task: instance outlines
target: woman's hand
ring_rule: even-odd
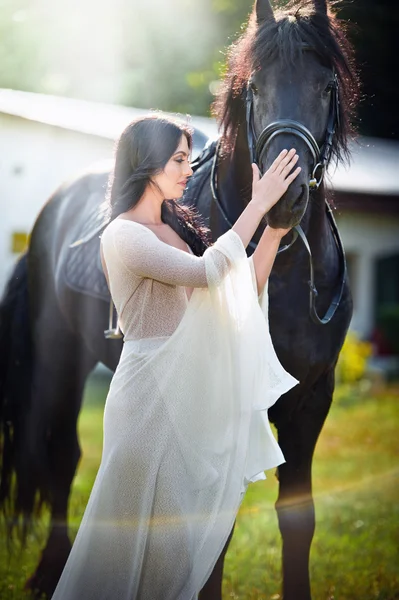
[[[252,198],[235,223],[232,228],[239,236],[245,248],[248,245],[264,216],[277,202],[285,192],[290,184],[300,172],[300,168],[295,168],[298,158],[294,148],[288,152],[286,149],[282,151],[261,179],[258,168],[254,163],[252,166],[253,172]],[[267,227],[265,230],[268,240],[282,238],[291,229],[274,229]],[[293,168],[294,170],[290,175]]]
[[[252,192],[252,203],[260,207],[265,215],[277,202],[286,191],[291,182],[295,179],[301,170],[299,166],[291,173],[298,159],[295,149],[291,149],[290,151],[284,150],[280,153],[265,174],[261,178],[257,165],[252,164],[253,175]]]

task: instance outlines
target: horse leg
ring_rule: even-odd
[[[219,557],[211,574],[199,595],[199,600],[222,600],[222,587],[223,569],[225,557],[234,532],[235,522],[224,547]]]
[[[276,422],[279,442],[287,462],[278,468],[279,494],[276,504],[279,526],[283,542],[282,560],[283,580],[283,600],[311,600],[311,593],[309,571],[309,561],[310,549],[315,527],[315,515],[312,494],[311,469],[314,448],[331,404],[334,385],[334,371],[332,370],[320,378],[304,399],[300,410],[292,420],[286,420],[282,423]]]
[[[71,545],[68,535],[67,524],[67,510],[71,486],[80,457],[80,448],[77,435],[77,419],[80,408],[86,377],[97,362],[83,345],[81,341],[70,333],[58,329],[53,338],[49,340],[49,330],[46,331],[45,350],[35,363],[33,409],[29,427],[35,428],[35,419],[38,427],[45,431],[45,472],[43,485],[51,508],[51,515],[49,535],[36,570],[26,583],[26,587],[39,596],[43,594],[50,598],[57,584],[70,551]]]

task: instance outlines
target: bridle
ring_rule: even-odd
[[[309,183],[310,191],[317,190],[323,180],[326,168],[331,157],[334,137],[337,125],[339,125],[339,102],[338,79],[334,71],[334,78],[331,87],[331,96],[324,143],[320,147],[313,135],[304,125],[294,120],[288,119],[278,120],[266,126],[257,139],[254,129],[253,118],[253,92],[249,82],[245,91],[247,137],[251,163],[256,163],[261,172],[261,159],[273,139],[279,134],[288,133],[295,135],[305,142],[312,156],[312,165]],[[279,248],[278,254],[289,249],[299,236],[304,244],[309,256],[310,279],[308,283],[310,290],[309,307],[311,319],[317,324],[327,324],[333,317],[342,298],[347,276],[347,268],[343,245],[330,206],[325,199],[327,217],[337,246],[340,262],[341,282],[323,318],[318,316],[315,303],[318,294],[314,281],[314,271],[311,250],[305,234],[300,225],[295,226],[292,231],[292,238],[289,244]],[[211,189],[214,202],[229,228],[233,226],[219,198],[217,176],[217,166],[220,143],[219,139],[212,166],[211,177]],[[252,249],[256,249],[257,243],[251,240],[249,245]],[[304,50],[310,49],[304,46]]]
[[[323,179],[326,167],[331,157],[334,136],[336,128],[339,123],[339,91],[337,75],[334,71],[333,80],[330,87],[331,91],[329,111],[324,142],[321,148],[312,133],[302,124],[292,119],[282,119],[271,123],[263,129],[258,138],[255,133],[253,119],[253,91],[249,81],[245,93],[246,115],[248,145],[251,163],[256,163],[261,172],[261,159],[272,141],[277,135],[289,133],[301,139],[307,145],[312,157],[312,166],[309,186],[310,190],[318,189]]]

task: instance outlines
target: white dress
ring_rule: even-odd
[[[267,314],[267,289],[258,300],[252,260],[247,258],[241,239],[232,229],[223,235],[200,258],[166,244],[149,229],[137,223],[118,219],[109,224],[101,237],[112,297],[125,338],[120,361],[112,379],[104,410],[104,436],[102,460],[81,525],[52,600],[193,600],[206,582],[227,540],[248,483],[265,477],[263,471],[283,463],[284,457],[270,429],[266,411],[281,395],[298,383],[281,365],[274,351],[269,332]],[[195,288],[189,301],[184,287]]]

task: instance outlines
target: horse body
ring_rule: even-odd
[[[106,340],[103,333],[108,321],[109,298],[96,283],[106,281],[98,266],[99,246],[98,234],[107,222],[101,212],[108,173],[90,173],[60,188],[45,206],[34,227],[28,254],[19,263],[0,307],[0,390],[3,402],[0,421],[5,439],[0,498],[14,522],[21,517],[26,526],[33,512],[37,491],[52,510],[51,532],[38,569],[27,585],[51,596],[71,547],[67,533],[67,504],[80,453],[76,427],[86,377],[99,360],[114,371],[122,348],[122,340]],[[270,123],[290,119],[300,123],[321,143],[328,127],[331,98],[327,88],[339,61],[339,52],[323,2],[316,2],[316,11],[306,16],[303,34],[292,25],[292,13],[276,22],[268,1],[258,0],[243,45],[236,48],[236,65],[231,66],[226,94],[218,106],[222,133],[215,165],[219,201],[228,217],[223,216],[210,184],[211,170],[193,176],[185,199],[195,203],[217,239],[237,218],[251,198],[251,144],[248,138],[248,96],[252,93],[253,129],[258,139]],[[315,525],[311,480],[311,466],[314,449],[332,400],[335,365],[353,312],[349,287],[346,283],[333,320],[322,326],[309,317],[309,258],[304,246],[298,241],[287,250],[277,256],[269,280],[269,317],[272,340],[281,363],[301,382],[274,405],[269,412],[287,463],[278,468],[279,496],[276,505],[283,542],[283,591],[285,600],[310,600],[309,553]],[[308,143],[294,127],[294,132],[283,129],[266,139],[257,156],[259,167],[265,171],[282,147],[295,147],[300,155],[301,174],[266,218],[273,227],[292,227],[300,223],[311,247],[318,292],[317,312],[324,315],[342,278],[339,251],[326,214],[324,183],[309,194],[309,180],[315,165]],[[81,237],[85,229],[83,249],[97,257],[85,267],[92,274],[96,292],[71,284],[70,269],[71,245]],[[201,600],[221,598],[221,577],[226,547],[201,595]],[[340,125],[335,134],[333,150],[339,157],[339,148],[345,148],[345,115],[340,107]],[[11,324],[27,318],[27,286],[29,293],[29,335],[17,329],[10,346]],[[320,28],[332,38],[325,51],[310,34]],[[22,356],[16,340],[25,340],[29,350],[18,372],[15,356]],[[273,34],[288,42],[271,54]],[[92,214],[100,215],[91,235],[86,236]],[[325,58],[330,49],[337,60],[333,64]],[[12,488],[11,476],[15,472],[19,488]],[[16,378],[24,384],[17,389],[12,382]],[[255,244],[262,232],[262,225],[253,238]]]
[[[0,346],[9,349],[9,377],[23,381],[23,390],[5,389],[2,411],[3,434],[6,441],[3,451],[0,497],[5,505],[10,537],[13,523],[21,522],[23,540],[38,505],[37,496],[51,508],[50,533],[37,570],[27,583],[29,588],[51,596],[58,581],[70,549],[70,542],[67,530],[67,510],[72,482],[80,456],[80,448],[77,436],[77,420],[81,406],[83,390],[88,375],[99,360],[114,370],[117,366],[122,346],[122,340],[105,340],[103,325],[107,324],[108,306],[104,300],[78,292],[68,286],[65,274],[67,260],[72,251],[69,247],[77,238],[82,227],[82,217],[98,209],[104,198],[104,186],[109,173],[92,173],[78,179],[71,184],[62,186],[45,205],[32,230],[29,252],[21,258],[10,283],[17,287],[15,294],[15,309],[12,315],[12,329],[15,333],[11,341],[2,335],[7,315],[1,310],[0,327]],[[14,365],[20,354],[14,347],[15,340],[22,338],[29,351],[29,360],[17,370]],[[16,473],[18,487],[12,488],[11,471]],[[20,323],[30,326],[29,335],[22,329]],[[13,506],[4,501],[13,497]],[[22,302],[27,291],[28,301]],[[24,314],[29,313],[29,325]],[[7,403],[8,395],[14,403]],[[6,289],[5,301],[10,294]],[[98,238],[95,242],[99,253]],[[19,397],[22,405],[15,402]]]
[[[43,330],[58,324],[68,328],[70,334],[78,336],[80,346],[83,342],[96,359],[96,363],[100,361],[112,370],[116,369],[122,347],[121,339],[109,343],[104,336],[104,328],[98,327],[98,323],[107,324],[109,291],[102,295],[87,294],[71,286],[66,272],[71,253],[77,251],[70,247],[78,240],[86,219],[98,213],[100,205],[104,200],[104,191],[109,173],[105,171],[98,173],[89,173],[78,179],[68,186],[63,186],[47,204],[36,222],[32,232],[29,256],[32,272],[44,272],[48,269],[43,288],[32,289],[32,297],[37,296],[37,310],[44,320],[42,324],[36,315],[35,320]],[[55,305],[59,313],[58,320],[54,320],[47,307],[43,310],[43,297],[48,305]],[[96,278],[103,277],[98,258],[97,265],[90,261],[87,268],[97,270]],[[98,255],[99,237],[90,241],[94,243],[96,255]],[[82,246],[83,251],[87,251],[87,246]],[[46,301],[51,296],[52,302]]]

